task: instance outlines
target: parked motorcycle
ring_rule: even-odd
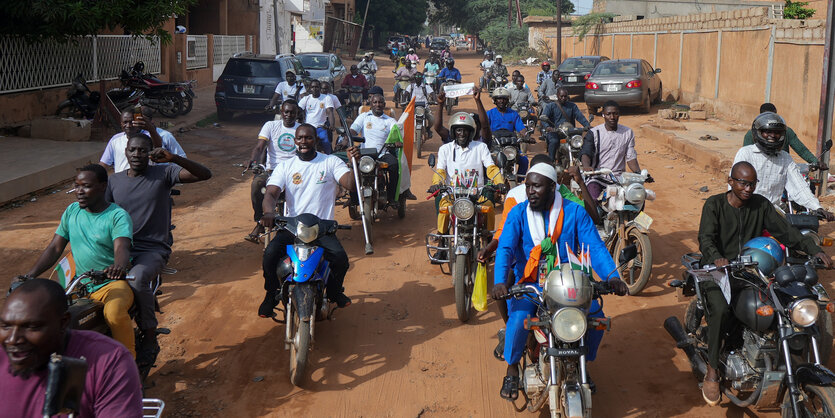
[[[755,250],[745,248],[737,260],[732,261],[725,271],[735,291],[730,303],[735,320],[728,328],[728,336],[720,354],[721,388],[726,398],[736,405],[742,407],[754,406],[757,410],[782,408],[782,417],[832,416],[835,411],[835,374],[823,365],[821,338],[822,331],[821,314],[828,317],[835,307],[826,294],[818,292],[818,276],[815,269],[821,266],[812,260],[800,265],[777,267],[771,275],[765,275],[758,267]],[[704,318],[706,303],[699,288],[706,282],[715,280],[712,273],[723,270],[711,265],[701,267],[701,255],[690,253],[681,258],[686,270],[682,280],[671,281],[670,286],[680,289],[682,295],[689,297],[696,296],[687,307],[683,325],[676,316],[665,319],[664,327],[688,357],[693,372],[700,381],[706,372],[707,358],[707,326]],[[828,332],[831,337],[831,319]]]
[[[360,148],[361,156],[358,163],[361,196],[365,217],[365,222],[369,243],[373,243],[372,226],[375,219],[379,219],[388,206],[387,193],[387,188],[390,184],[388,173],[388,163],[379,160],[388,150],[393,152],[402,147],[402,145],[386,143],[381,152],[374,148]],[[404,218],[406,213],[406,200],[404,195],[400,194],[397,212],[398,218]],[[359,220],[361,215],[357,201],[357,205],[349,205],[349,214],[352,219]],[[390,185],[396,187],[398,185]]]
[[[315,324],[317,320],[331,319],[336,303],[328,303],[325,296],[326,284],[332,277],[329,263],[324,257],[324,249],[316,245],[317,240],[327,235],[334,235],[338,229],[351,229],[351,225],[340,225],[335,221],[323,220],[311,214],[302,214],[295,217],[275,216],[276,229],[283,229],[296,236],[294,245],[288,247],[288,257],[278,266],[278,275],[282,284],[277,297],[284,307],[283,311],[285,327],[285,349],[290,350],[290,382],[298,387],[304,379],[308,355],[315,340]]]
[[[67,91],[67,99],[60,103],[56,112],[57,116],[62,117],[85,118],[93,118],[97,112],[100,105],[101,94],[97,91],[91,91],[87,85],[86,81],[82,74],[78,74]],[[126,109],[136,106],[144,94],[140,91],[124,89],[112,89],[107,92],[108,96],[120,112]]]
[[[170,84],[159,85],[144,79],[137,75],[131,75],[125,69],[121,73],[120,80],[124,86],[135,91],[140,91],[144,93],[141,103],[143,106],[147,106],[157,111],[162,115],[166,117],[173,118],[181,114],[184,103],[185,90],[183,86]]]
[[[144,72],[145,66],[144,62],[139,61],[134,64],[131,75],[145,80],[151,85],[160,87],[169,86],[172,88],[180,87],[182,88],[183,106],[180,114],[184,115],[190,112],[193,107],[193,101],[196,96],[193,90],[197,82],[196,80],[192,80],[184,82],[166,82],[151,74],[147,74]]]
[[[655,193],[643,185],[650,177],[645,169],[641,174],[626,172],[616,177],[607,168],[583,173],[585,177],[592,177],[606,186],[602,194],[600,208],[604,211],[602,228],[599,232],[611,254],[617,253],[620,249],[630,245],[636,245],[638,253],[636,258],[626,265],[620,272],[620,276],[629,288],[630,295],[638,295],[646,285],[651,274],[652,264],[652,249],[648,234],[653,219],[643,211],[646,201],[655,199]]]
[[[426,198],[430,199],[438,195],[447,196],[453,201],[452,205],[440,210],[449,212],[451,225],[450,229],[451,233],[446,235],[431,233],[426,235],[425,241],[428,257],[432,263],[441,265],[442,272],[444,265],[448,265],[453,278],[455,300],[457,316],[461,322],[467,322],[470,318],[472,307],[471,301],[477,265],[476,255],[492,238],[492,233],[487,227],[487,217],[492,207],[483,204],[482,198],[488,198],[501,189],[491,184],[478,185],[474,180],[463,175],[456,177],[456,185],[445,185]],[[428,159],[428,165],[435,171],[436,158],[433,153]]]
[[[586,272],[574,269],[568,262],[548,274],[541,292],[536,286],[522,284],[511,286],[507,298],[527,299],[537,306],[536,316],[526,320],[525,328],[530,330],[525,352],[519,365],[520,388],[525,400],[523,407],[516,407],[521,411],[526,405],[529,412],[537,412],[548,403],[551,417],[590,417],[592,410],[592,391],[588,377],[586,359],[587,349],[584,339],[588,329],[607,330],[611,327],[611,318],[589,317],[592,301],[599,298],[600,310],[603,305],[601,296],[614,293],[607,281],[596,282]],[[619,261],[622,265],[635,257],[636,251],[634,247],[627,247],[620,252]],[[607,279],[615,273],[617,269],[608,275]]]
[[[521,144],[531,143],[535,143],[535,140],[526,135],[519,138],[515,132],[509,130],[501,129],[492,132],[492,139],[489,145],[490,151],[494,161],[501,171],[503,178],[507,181],[510,188],[516,187],[520,180],[518,173],[518,161],[521,154]]]
[[[395,79],[395,82],[398,87],[394,97],[395,108],[404,108],[408,105],[410,98],[410,93],[405,90],[409,87],[411,82],[410,77],[406,76],[400,76]]]
[[[458,105],[458,97],[451,97],[447,96],[445,103],[445,109],[448,115],[451,115],[454,107]],[[459,82],[453,79],[439,78],[441,85],[441,89],[443,86],[459,84]]]

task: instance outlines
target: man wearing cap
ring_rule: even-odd
[[[268,110],[273,108],[277,103],[292,97],[297,102],[302,95],[306,94],[305,88],[303,84],[297,81],[296,75],[294,70],[288,69],[285,74],[285,80],[277,84],[274,94],[266,108]]]
[[[558,269],[557,260],[568,260],[568,248],[576,255],[584,247],[589,250],[593,270],[599,275],[613,272],[614,278],[604,277],[617,295],[625,295],[629,289],[617,276],[615,263],[601,239],[593,222],[582,206],[563,198],[557,191],[557,173],[553,166],[539,163],[530,169],[525,182],[527,201],[517,204],[510,212],[505,220],[496,255],[492,295],[495,300],[506,299],[510,285],[522,283],[540,288],[551,269]],[[503,356],[508,365],[499,395],[511,401],[518,399],[519,381],[518,363],[523,355],[527,335],[523,320],[536,314],[536,306],[527,299],[507,299],[508,314],[507,331]],[[595,359],[603,331],[589,330],[586,334],[587,360],[591,361]],[[596,299],[590,308],[593,317],[604,317],[603,313]]]

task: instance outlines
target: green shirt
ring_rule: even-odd
[[[569,200],[578,204],[584,208],[584,201],[575,195],[566,185],[560,184],[559,194],[565,199]]]
[[[81,208],[77,202],[68,206],[63,214],[59,225],[55,233],[69,241],[73,258],[75,263],[77,274],[82,274],[90,270],[103,270],[114,263],[114,240],[121,237],[132,239],[133,225],[130,216],[123,208],[111,203],[103,212],[93,213]],[[96,286],[88,286],[88,291],[92,293],[102,287],[104,284]]]
[[[799,250],[809,255],[818,254],[821,250],[809,237],[805,237],[796,229],[790,226],[785,218],[779,215],[770,202],[761,195],[753,194],[743,207],[737,208],[731,206],[727,199],[727,192],[709,197],[704,204],[698,233],[699,247],[702,254],[701,264],[712,264],[716,259],[725,258],[729,260],[736,259],[745,243],[753,238],[762,236],[764,229],[782,244]]]
[[[792,129],[787,127],[786,136],[786,140],[783,147],[783,151],[789,152],[790,148],[794,150],[802,159],[808,163],[815,163],[819,161],[812,152],[801,142],[796,134]],[[752,145],[754,144],[752,131],[748,130],[744,137],[743,146]]]

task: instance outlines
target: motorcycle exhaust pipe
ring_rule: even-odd
[[[687,356],[693,369],[698,371],[702,375],[706,374],[707,366],[704,360],[698,353],[693,344],[688,337],[679,319],[675,316],[671,316],[664,321],[664,328],[672,337],[677,342],[677,347],[683,350]]]

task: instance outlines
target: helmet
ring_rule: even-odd
[[[136,62],[133,68],[133,71],[136,72],[143,73],[145,68],[145,65],[143,61],[139,61],[137,62]]]
[[[421,72],[416,72],[413,76],[415,80],[422,80],[424,76]]]
[[[503,87],[497,87],[493,92],[491,96],[494,100],[500,98],[507,98],[509,101],[511,97],[510,91]]]
[[[454,65],[455,61],[452,57],[446,59],[446,65]]]
[[[409,48],[408,52],[415,52],[414,48]]]
[[[469,128],[471,132],[469,140],[471,141],[475,139],[477,132],[477,127],[476,123],[474,119],[469,113],[465,112],[457,112],[450,117],[449,122],[449,129],[452,133],[455,127],[461,126]]]
[[[783,264],[784,258],[784,253],[780,245],[775,239],[768,237],[757,237],[747,241],[743,247],[741,255],[750,255],[752,259],[758,263],[757,269],[765,276],[770,276],[779,266]]]
[[[546,67],[547,65],[550,69],[550,62],[546,60],[547,61],[544,61],[541,65],[541,66],[544,70],[545,65]]]
[[[502,59],[502,56],[500,55],[496,55],[495,58],[496,60],[501,59]]]
[[[784,119],[777,114],[772,112],[764,112],[757,116],[754,121],[751,128],[754,139],[756,145],[764,154],[775,155],[781,151],[786,140],[786,125]],[[778,140],[772,141],[761,135],[761,130],[776,130],[782,132]]]

